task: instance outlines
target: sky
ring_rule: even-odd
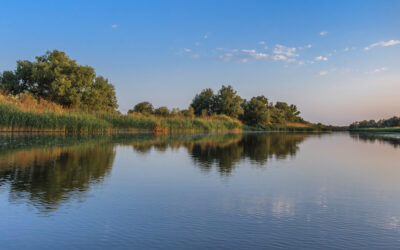
[[[115,85],[120,111],[125,112],[140,101],[150,101],[155,106],[187,108],[195,94],[206,88],[217,90],[223,85],[231,85],[245,99],[264,94],[271,102],[282,101],[297,105],[306,121],[337,125],[347,125],[356,120],[389,118],[400,113],[400,1],[369,0],[339,1],[310,0],[276,1],[174,1],[35,1],[3,0],[1,4],[0,25],[0,71],[15,69],[17,60],[32,60],[50,50],[56,49],[64,51],[80,64],[94,66],[96,73],[107,78]]]

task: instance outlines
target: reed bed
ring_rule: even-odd
[[[124,115],[116,112],[106,113],[99,112],[95,113],[74,109],[66,109],[61,106],[45,100],[38,100],[27,94],[23,94],[16,96],[0,95],[0,131],[23,132],[34,132],[36,131],[76,133],[91,133],[106,132],[122,130],[142,130],[160,132],[170,132],[227,131],[242,130],[242,122],[223,115],[209,117],[193,118],[178,116],[163,117],[159,116],[147,116],[138,114]]]

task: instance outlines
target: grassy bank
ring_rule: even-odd
[[[247,126],[243,126],[244,130],[251,131],[259,131],[290,132],[326,132],[335,130],[335,128],[329,126],[319,125],[307,123],[290,123],[286,124],[280,124],[265,126],[253,127]]]
[[[65,132],[72,133],[88,133],[107,132],[115,130],[148,130],[158,132],[179,132],[202,131],[224,131],[241,130],[242,126],[241,122],[223,115],[201,118],[190,118],[178,116],[174,117],[166,117],[135,115],[125,115],[114,112],[115,113],[86,112],[81,110],[65,109],[58,105],[44,100],[37,100],[28,95],[10,96],[0,95],[0,131],[27,131],[25,132],[40,131]]]
[[[22,94],[15,96],[0,94],[0,131],[5,131],[14,132],[18,131],[25,132],[53,132],[76,133],[101,133],[114,131],[129,130],[151,131],[164,133],[169,132],[206,132],[229,131],[242,131],[240,130],[255,131],[309,132],[324,131],[331,131],[332,128],[321,125],[306,123],[290,123],[283,125],[275,125],[254,127],[246,126],[236,119],[231,118],[225,115],[217,115],[201,117],[186,117],[181,115],[159,116],[136,113],[126,115],[115,112],[89,112],[72,108],[67,109],[54,103],[41,99],[37,100],[28,94]]]

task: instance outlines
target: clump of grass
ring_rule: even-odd
[[[217,116],[206,118],[190,118],[178,116],[170,117],[148,116],[137,114],[124,115],[109,113],[99,113],[98,117],[112,124],[113,129],[140,129],[144,130],[149,129],[156,132],[191,131],[216,131],[237,130],[241,130],[242,124],[238,121],[225,116]]]
[[[54,112],[48,112],[38,113],[30,111],[23,111],[18,109],[14,106],[9,104],[0,104],[0,127],[2,131],[55,131],[76,133],[87,132],[96,132],[105,131],[111,127],[111,125],[105,121],[101,120],[90,114],[70,113],[66,113],[58,114]]]
[[[75,133],[82,133],[103,132],[111,130],[148,130],[158,132],[179,132],[202,131],[216,131],[241,130],[242,126],[241,122],[223,115],[209,117],[195,118],[180,116],[175,116],[163,117],[159,116],[136,114],[123,115],[116,112],[104,113],[91,113],[80,110],[66,109],[59,105],[42,99],[38,100],[28,94],[22,94],[15,96],[0,94],[0,131],[53,131]]]

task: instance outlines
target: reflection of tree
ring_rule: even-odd
[[[67,201],[71,198],[78,198],[94,184],[102,182],[105,176],[110,173],[114,159],[115,153],[112,145],[102,145],[95,143],[82,143],[76,145],[63,147],[59,146],[30,148],[16,150],[12,150],[7,152],[1,151],[0,164],[0,185],[8,184],[10,187],[10,200],[15,201],[26,199],[41,210],[46,211],[57,208],[63,203]]]
[[[259,164],[263,165],[271,158],[283,159],[289,156],[294,156],[298,149],[298,144],[302,142],[308,135],[304,134],[285,134],[281,133],[269,134],[256,133],[258,134],[235,134],[187,135],[163,135],[148,137],[142,140],[127,141],[126,145],[131,145],[136,152],[144,153],[148,152],[152,149],[163,152],[170,148],[186,147],[195,164],[205,171],[210,171],[215,164],[221,174],[230,174],[239,161],[245,157]]]
[[[247,158],[259,164],[266,165],[267,160],[274,157],[280,159],[284,159],[289,155],[293,156],[298,149],[298,144],[308,136],[304,134],[300,135],[292,134],[278,134],[248,134],[242,135],[239,139],[223,145],[209,143],[202,145],[194,145],[190,152],[193,159],[203,170],[209,170],[214,163],[217,167],[219,172],[223,174],[229,174],[241,159]]]
[[[375,133],[350,133],[350,135],[353,139],[358,140],[365,142],[371,142],[373,143],[378,142],[387,144],[391,145],[396,148],[400,146],[400,137],[396,137],[389,134],[381,133],[383,134]]]
[[[200,166],[202,170],[209,171],[214,163],[218,166],[219,172],[223,174],[229,174],[232,170],[235,165],[240,159],[243,152],[243,148],[238,146],[238,142],[232,140],[229,144],[201,143],[194,144],[191,148],[190,153],[192,158],[194,162]]]
[[[0,185],[6,185],[10,187],[10,199],[15,202],[25,199],[44,212],[57,208],[71,199],[80,198],[96,183],[101,183],[106,176],[111,172],[115,155],[114,145],[130,146],[138,153],[146,153],[153,149],[162,152],[171,149],[186,148],[195,165],[199,166],[203,171],[210,171],[214,166],[222,175],[229,175],[241,160],[245,158],[262,165],[266,163],[268,159],[275,157],[280,159],[295,154],[299,145],[308,135],[282,134],[177,134],[165,135],[143,134],[112,134],[114,135],[86,136],[43,135],[17,136],[0,136]]]
[[[283,134],[277,133],[275,134],[252,134],[244,137],[242,143],[244,148],[244,152],[245,156],[254,161],[260,164],[265,164],[268,159],[275,157],[279,159],[284,159],[288,156],[294,156],[298,149],[298,144],[304,140],[308,136],[304,134]]]

